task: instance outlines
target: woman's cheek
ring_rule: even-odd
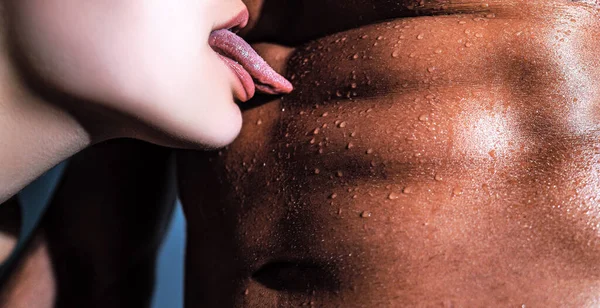
[[[118,52],[126,50],[119,43],[119,37],[129,30],[125,28],[118,32],[112,20],[106,18],[101,6],[85,4],[85,1],[50,0],[46,1],[33,0],[29,1],[16,1],[9,16],[12,30],[10,39],[15,48],[15,53],[24,60],[21,64],[35,77],[41,78],[49,85],[71,94],[85,98],[94,98],[99,93],[111,96],[122,90],[115,86],[124,60]]]

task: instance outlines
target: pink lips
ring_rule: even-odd
[[[242,101],[247,101],[254,95],[256,89],[264,93],[271,94],[281,94],[290,93],[293,89],[292,84],[283,77],[277,73],[253,50],[251,46],[240,37],[229,30],[221,29],[212,32],[209,38],[209,44],[212,48],[233,71],[239,79],[243,89],[236,91],[237,98]]]

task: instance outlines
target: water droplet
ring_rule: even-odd
[[[329,197],[330,199],[334,199],[338,196],[337,195],[336,193],[332,193]]]
[[[389,200],[395,200],[399,198],[401,198],[399,197],[401,196],[396,193],[393,192],[389,194],[388,197]]]
[[[339,177],[343,177],[343,172],[341,171],[337,171],[336,176]]]
[[[436,54],[440,54],[444,51],[441,49],[436,49],[435,52]]]
[[[314,170],[314,174],[320,174],[321,171],[319,170],[321,169],[315,168]]]
[[[463,45],[468,48],[469,48],[473,46],[474,45],[470,42],[467,42]]]
[[[350,135],[350,137],[354,137],[358,134],[356,132],[352,132]]]
[[[369,37],[368,35],[363,35],[362,34],[361,39],[365,39]]]
[[[411,194],[413,191],[412,187],[408,186],[404,188],[403,188],[402,192],[405,194]]]
[[[321,116],[323,117],[327,117],[329,113],[328,112],[324,112]]]
[[[353,82],[352,84],[351,82],[351,87],[352,89],[356,89],[358,85],[356,84],[358,83]]]
[[[367,211],[363,211],[362,213],[361,211],[360,217],[363,218],[367,218],[371,217],[372,213],[371,215],[371,212]]]
[[[320,128],[315,128],[312,133],[314,134],[312,135],[316,135],[319,134],[320,130]]]
[[[245,289],[244,294],[245,295],[247,296],[249,293],[249,289]]]
[[[460,188],[454,188],[452,192],[453,196],[461,196],[463,194],[463,190]]]
[[[429,115],[425,114],[422,115],[418,117],[419,121],[424,122],[428,122],[429,120]]]
[[[357,196],[356,194],[352,196],[352,199],[357,199],[358,198],[358,194]]]
[[[414,58],[416,55],[416,53],[412,52],[414,53],[410,53],[409,56],[410,58]]]
[[[354,144],[351,142],[349,142],[346,147],[348,149],[350,149],[354,147]]]
[[[398,58],[400,54],[401,53],[397,50],[396,50],[394,51],[393,51],[391,55],[392,55],[393,58]]]
[[[430,67],[426,70],[430,73],[434,73],[432,72],[436,71],[436,67]]]
[[[355,60],[359,58],[359,57],[358,53],[357,53],[353,55],[352,58],[353,59]]]
[[[483,34],[481,33],[477,33],[476,32],[475,37],[480,38],[484,37],[483,36]]]
[[[316,142],[316,138],[312,138],[309,142],[310,144],[314,144]]]
[[[434,178],[436,181],[443,181],[444,179],[442,175],[440,174],[436,174]]]
[[[385,38],[383,36],[379,36],[378,35],[377,40],[382,40]]]
[[[421,33],[417,35],[417,39],[420,40],[422,40],[424,38],[424,34],[422,33]]]
[[[366,150],[366,154],[371,154],[375,151],[371,148],[370,148]]]
[[[462,20],[458,22],[458,24],[463,25],[467,23],[466,21]]]
[[[340,122],[338,126],[338,127],[343,128],[347,126],[347,122],[343,121],[344,122]]]
[[[261,125],[263,123],[261,119],[259,119],[258,121],[257,119],[256,125]]]

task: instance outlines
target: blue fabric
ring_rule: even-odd
[[[183,308],[183,283],[185,244],[185,235],[186,225],[184,216],[179,202],[177,202],[176,208],[171,220],[169,230],[162,245],[158,258],[157,267],[157,278],[155,288],[155,292],[152,301],[152,308]]]

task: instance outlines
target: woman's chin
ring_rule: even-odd
[[[207,148],[212,149],[224,147],[232,143],[239,134],[242,126],[242,116],[241,111],[236,104],[231,103],[223,110],[218,110],[208,109],[210,110],[204,117],[205,121],[198,130],[197,135],[192,135],[193,140],[198,141],[198,146],[202,148]]]

